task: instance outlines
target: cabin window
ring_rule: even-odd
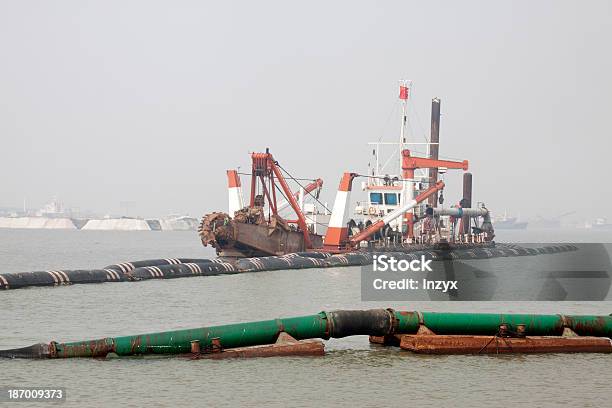
[[[396,193],[385,193],[384,196],[386,205],[397,205],[398,203],[398,197]]]
[[[382,193],[376,193],[372,192],[374,193],[370,193],[370,203],[373,204],[383,204],[383,197]]]

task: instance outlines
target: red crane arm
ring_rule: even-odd
[[[401,153],[403,154],[403,159],[402,166],[403,170],[412,170],[422,168],[435,168],[444,167],[450,169],[461,169],[467,172],[468,168],[468,160],[459,161],[441,160],[437,159],[425,158],[411,156],[409,150],[405,150]]]
[[[322,179],[319,178],[304,187],[304,194],[308,194],[318,188],[322,187],[323,183]],[[299,196],[300,191],[299,190],[294,193],[294,197],[297,199]]]
[[[298,224],[302,231],[304,236],[304,242],[306,248],[312,248],[312,244],[311,242],[309,233],[305,218],[295,198],[282,174],[279,169],[276,165],[271,155],[269,156],[270,162],[270,166],[283,190],[293,209],[298,217]]]

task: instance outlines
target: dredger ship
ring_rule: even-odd
[[[403,80],[400,85],[401,124],[398,141],[372,143],[372,157],[362,174],[352,169],[343,173],[333,206],[329,207],[319,199],[324,180],[317,178],[296,178],[268,151],[251,154],[249,196],[243,195],[241,175],[235,168],[227,171],[229,207],[227,212],[215,212],[204,216],[199,226],[199,233],[203,244],[213,246],[219,256],[213,259],[184,257],[128,261],[91,269],[68,269],[10,273],[0,273],[0,290],[31,287],[110,282],[137,282],[142,280],[224,275],[250,272],[372,265],[372,272],[383,258],[411,264],[418,258],[424,264],[436,261],[438,267],[428,272],[425,278],[430,282],[465,282],[461,287],[441,292],[435,288],[415,294],[425,300],[440,300],[440,296],[455,300],[509,299],[550,300],[606,299],[610,285],[610,258],[603,245],[548,245],[535,247],[493,242],[495,235],[489,211],[483,204],[472,205],[472,177],[467,160],[448,160],[439,157],[440,99],[434,98],[432,102],[431,136],[422,144],[407,136],[407,112],[411,83]],[[463,172],[463,188],[461,196],[447,204],[444,198],[444,175],[451,171]],[[526,257],[539,260],[515,262],[505,268],[488,263],[489,258]],[[351,196],[357,185],[365,197],[359,197],[354,208]],[[426,153],[408,149],[412,145],[426,145]]]
[[[349,170],[342,175],[332,210],[318,200],[324,180],[314,178],[306,186],[304,180],[293,177],[273,156],[268,149],[263,153],[251,153],[250,193],[246,204],[239,171],[232,169],[227,171],[229,204],[228,212],[214,212],[204,216],[199,227],[199,232],[203,245],[214,247],[219,256],[227,258],[270,256],[309,251],[322,251],[330,253],[341,253],[370,248],[429,246],[484,245],[493,241],[494,233],[488,209],[483,205],[472,207],[472,178],[467,160],[444,160],[439,157],[440,98],[432,99],[431,124],[431,136],[426,143],[410,142],[406,139],[408,119],[407,110],[412,85],[412,81],[400,81],[399,98],[401,109],[401,123],[398,141],[369,143],[373,147],[367,175]],[[444,206],[444,183],[441,179],[448,170],[463,171],[463,195],[454,205]],[[354,183],[359,179],[367,198],[358,202],[352,214],[349,210]],[[422,158],[407,148],[411,145],[425,145],[428,151]],[[384,163],[380,158],[381,147],[388,146],[395,151]],[[385,171],[392,162],[397,163],[393,173]],[[297,192],[290,189],[289,182],[298,184]],[[288,209],[292,214],[282,215]]]

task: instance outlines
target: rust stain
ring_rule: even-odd
[[[581,321],[577,321],[573,319],[568,319],[570,324],[570,328],[580,335],[596,335],[601,336],[606,331],[607,323],[606,319],[602,316],[598,316],[592,321],[585,322]]]
[[[135,353],[137,349],[139,349],[142,343],[142,337],[140,336],[135,336],[137,337],[133,337],[130,341],[130,349],[131,353]]]
[[[403,349],[422,354],[485,354],[530,353],[554,353],[577,352],[606,353],[612,352],[612,344],[609,338],[587,337],[548,337],[536,336],[517,338],[482,336],[456,335],[403,335],[399,346]]]
[[[397,335],[388,335],[384,336],[369,336],[369,342],[373,344],[378,344],[386,346],[399,346],[400,344],[399,336]]]
[[[184,357],[191,359],[202,359],[206,358],[211,359],[240,358],[270,357],[289,356],[321,356],[325,354],[324,345],[322,341],[318,340],[302,340],[297,342],[279,343],[275,344],[225,349],[219,352],[195,355],[191,354],[184,355]]]

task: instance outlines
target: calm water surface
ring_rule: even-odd
[[[67,406],[314,406],[477,406],[492,405],[555,406],[611,406],[612,356],[607,355],[419,356],[393,349],[370,345],[366,336],[326,341],[327,356],[312,358],[280,358],[210,361],[191,361],[174,358],[140,358],[97,360],[82,359],[42,361],[0,360],[0,386],[32,386],[67,387]],[[359,268],[341,268],[280,271],[132,283],[112,283],[50,288],[33,288],[0,292],[0,348],[13,348],[51,340],[65,341],[310,314],[327,309],[393,307],[404,310],[608,314],[612,312],[612,302],[510,302],[421,302],[386,304],[360,301]],[[212,257],[212,252],[201,247],[194,232],[129,232],[0,230],[0,272],[100,267],[120,261],[170,257]],[[611,242],[610,231],[594,238],[585,231],[542,232],[499,231],[500,240],[522,242],[562,240]]]

